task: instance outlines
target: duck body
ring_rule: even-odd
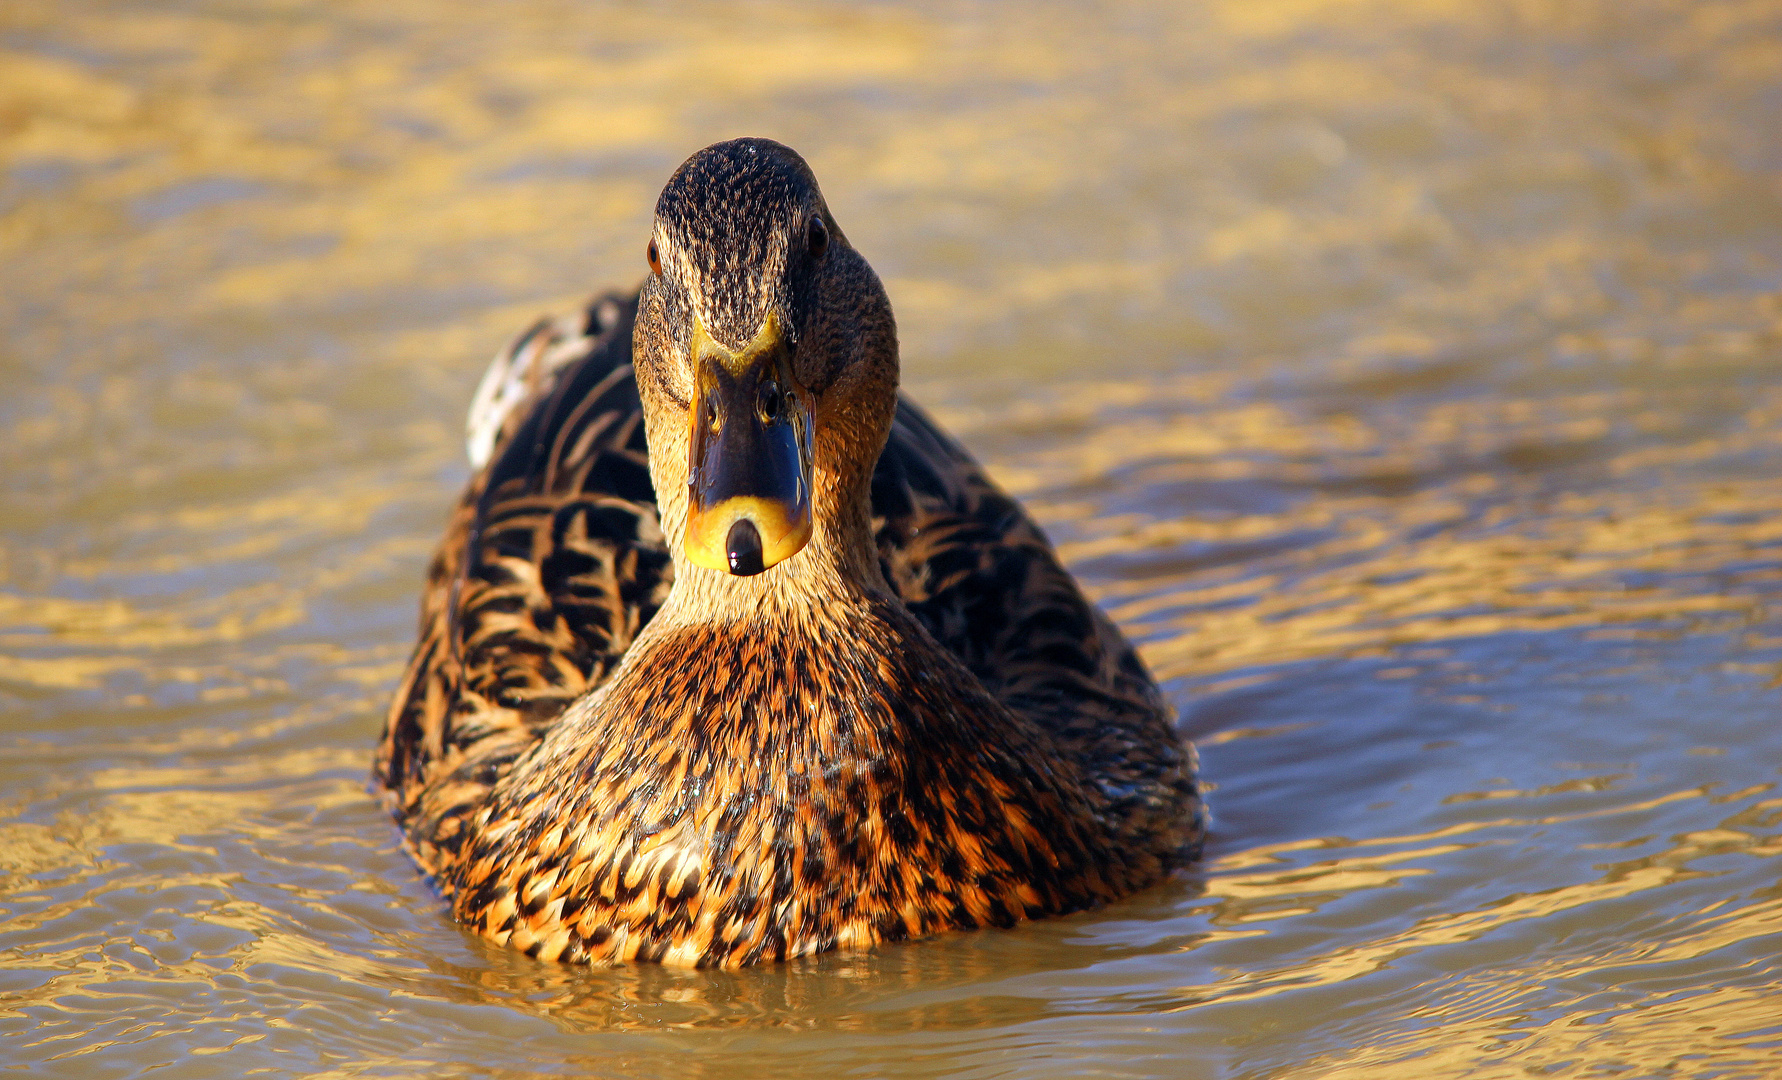
[[[964,451],[895,390],[895,334],[878,280],[838,234],[801,159],[776,143],[742,139],[703,151],[680,169],[659,204],[650,280],[639,297],[602,297],[574,318],[538,324],[495,362],[473,415],[473,455],[485,453],[431,566],[417,648],[389,713],[374,776],[412,851],[472,930],[541,958],[729,967],[1092,908],[1148,885],[1197,855],[1205,828],[1192,748],[1172,732],[1169,709],[1128,642],[1082,595],[1036,526]],[[756,463],[779,445],[795,479]],[[740,392],[754,405],[755,429],[725,403]],[[692,551],[701,529],[720,538],[717,553]]]

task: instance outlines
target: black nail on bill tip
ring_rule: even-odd
[[[739,576],[751,576],[761,573],[764,569],[762,544],[760,535],[755,525],[746,519],[739,519],[733,523],[726,537],[726,553],[731,574]]]

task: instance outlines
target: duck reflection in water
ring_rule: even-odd
[[[642,292],[599,299],[582,314],[535,326],[494,362],[472,409],[471,451],[477,468],[430,569],[419,642],[387,721],[374,774],[414,856],[450,898],[459,921],[495,941],[543,958],[729,967],[1072,912],[1128,895],[1196,857],[1205,831],[1193,750],[1172,731],[1170,710],[1130,644],[1084,597],[1034,523],[951,438],[899,393],[896,327],[882,284],[836,224],[805,161],[773,141],[745,138],[701,150],[675,171],[658,200]]]

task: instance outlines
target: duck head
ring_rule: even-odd
[[[792,149],[767,139],[739,139],[702,149],[675,170],[657,202],[634,341],[634,356],[662,522],[676,566],[677,593],[685,578],[717,589],[722,579],[790,580],[835,572],[878,578],[870,531],[870,478],[895,412],[898,366],[895,323],[882,285],[833,220],[809,165]]]

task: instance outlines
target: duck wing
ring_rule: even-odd
[[[875,470],[872,493],[876,535],[884,577],[935,638],[962,661],[998,701],[1049,730],[1102,794],[1108,823],[1127,842],[1151,850],[1175,850],[1192,859],[1204,835],[1205,821],[1198,797],[1194,750],[1173,731],[1174,714],[1131,643],[1081,591],[1038,526],[1014,499],[997,486],[968,452],[907,399],[900,398],[890,439]],[[1196,808],[1185,821],[1182,806]]]
[[[455,848],[464,822],[516,757],[540,739],[572,701],[602,682],[667,594],[674,572],[660,531],[631,356],[635,296],[607,295],[571,318],[540,321],[497,357],[478,393],[471,417],[470,452],[485,459],[457,505],[430,568],[423,596],[419,640],[388,714],[373,777],[424,866],[437,866],[440,848]]]

